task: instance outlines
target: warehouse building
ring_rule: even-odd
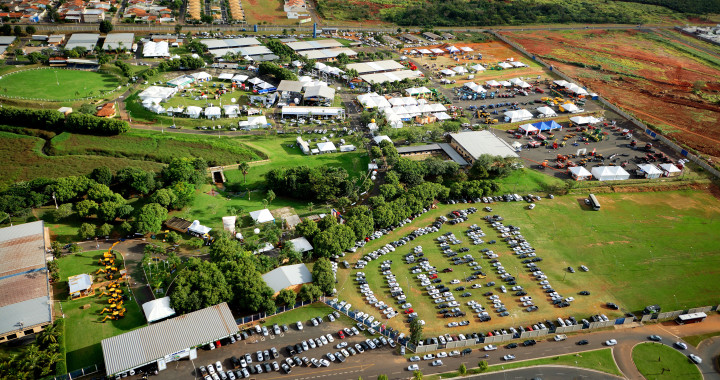
[[[400,81],[407,78],[411,79],[422,76],[422,72],[405,69],[405,66],[393,60],[382,60],[384,61],[379,61],[359,63],[350,64],[346,65],[346,71],[352,69],[356,70],[360,78],[369,83],[380,83]]]
[[[210,53],[217,59],[221,58],[228,53],[250,58],[251,60],[260,62],[265,61],[279,59],[269,48],[261,44],[256,38],[248,37],[246,38],[220,39],[207,39],[200,41],[207,46]]]
[[[52,304],[50,292],[48,273],[46,269],[46,251],[45,230],[43,220],[0,229],[0,342],[5,342],[41,331],[47,325],[52,324]]]
[[[238,332],[238,327],[226,302],[116,336],[102,340],[101,344],[107,376],[112,377],[126,374],[142,367],[156,365],[159,371],[165,370],[168,363],[186,358],[192,360],[197,357],[197,348],[207,344],[227,337]]]
[[[81,47],[85,48],[88,52],[93,51],[99,40],[99,34],[89,33],[76,33],[71,35],[65,46],[65,50],[71,50],[77,47]]]
[[[134,42],[134,33],[115,33],[111,34],[108,34],[105,38],[103,46],[103,51],[114,51],[119,49],[124,51],[127,50],[132,50]]]
[[[311,273],[305,264],[297,264],[293,265],[282,266],[262,275],[262,277],[269,287],[272,288],[274,293],[277,293],[286,288],[290,288],[296,291],[301,285],[312,282],[313,278]],[[297,244],[296,250],[311,250],[312,246],[307,247],[298,241],[293,241],[294,244]]]
[[[494,156],[511,157],[519,157],[513,148],[506,142],[489,131],[482,131],[462,132],[449,135],[451,138],[450,146],[454,149],[471,165],[476,161],[479,156],[486,154]]]

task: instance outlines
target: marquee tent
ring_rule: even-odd
[[[551,108],[547,106],[540,106],[542,107],[538,107],[537,110],[541,115],[539,116],[544,117],[548,117],[555,116],[557,115],[555,111]]]
[[[469,83],[465,83],[464,87],[469,89],[474,92],[479,93],[486,92],[486,88],[485,90],[482,86],[472,82],[467,82]]]
[[[578,125],[583,125],[597,123],[601,121],[602,120],[591,116],[577,116],[569,118],[571,119],[569,120]]]
[[[651,164],[640,164],[642,165],[638,165],[638,168],[639,174],[643,175],[644,177],[648,179],[652,179],[659,178],[663,173],[663,171],[662,171],[655,166]]]
[[[535,134],[539,133],[539,129],[533,125],[531,124],[525,124],[518,127],[518,131],[523,133],[526,135],[531,134]]]
[[[668,163],[666,164],[660,164],[660,168],[664,171],[664,175],[670,177],[678,175],[682,172],[681,171],[678,167],[673,164]]]
[[[513,67],[512,65],[506,62],[502,62],[497,65],[504,69],[508,69]]]
[[[511,123],[529,120],[534,116],[528,111],[524,109],[514,110],[505,112],[505,120]]]
[[[458,74],[463,75],[461,74],[465,74],[468,72],[466,68],[462,66],[457,66],[452,69],[452,70]]]
[[[546,121],[534,123],[533,125],[541,131],[546,131],[556,129],[562,129],[562,126],[553,120],[549,120],[551,121]]]
[[[628,180],[631,175],[620,166],[598,166],[591,169],[593,177],[600,181],[623,180]]]
[[[501,86],[501,84],[495,80],[491,80],[486,82],[486,84],[490,87],[497,87]]]
[[[592,175],[588,170],[583,167],[579,166],[575,167],[571,167],[568,169],[570,173],[572,178],[578,181],[591,179]]]
[[[470,66],[470,69],[476,72],[483,71],[487,69],[483,66],[479,64],[475,64],[477,65]]]
[[[562,111],[570,113],[575,113],[580,112],[580,108],[575,105],[576,104],[570,103],[564,103],[566,104],[561,104],[559,107],[560,111]]]
[[[253,211],[249,213],[251,218],[257,223],[265,223],[270,222],[275,220],[269,209],[260,209],[262,210]]]
[[[454,46],[450,46],[446,48],[447,51],[451,53],[456,53],[460,51],[461,50]]]
[[[164,297],[147,302],[142,305],[145,316],[148,323],[160,320],[171,316],[176,314],[176,311],[170,307],[170,297]]]
[[[440,71],[440,73],[447,76],[451,76],[456,75],[456,72],[452,70],[448,69],[444,69]]]

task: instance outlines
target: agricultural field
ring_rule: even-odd
[[[91,296],[74,300],[67,300],[67,279],[70,276],[83,273],[93,274],[99,267],[96,261],[102,257],[102,251],[88,251],[67,256],[58,260],[60,275],[60,281],[54,285],[57,298],[67,301],[61,301],[61,306],[66,322],[66,333],[67,365],[69,369],[76,369],[103,362],[102,352],[100,344],[101,340],[110,337],[141,327],[145,325],[145,319],[139,306],[133,299],[124,301],[126,312],[124,317],[116,321],[110,320],[101,323],[102,317],[101,310],[108,305],[107,297]],[[116,264],[122,265],[122,261],[119,256]],[[126,287],[124,292],[128,292]]]
[[[118,79],[113,75],[87,71],[59,69],[41,69],[37,70],[27,70],[14,72],[0,77],[0,95],[6,97],[18,97],[30,99],[43,99],[57,101],[100,96],[118,87]]]
[[[720,159],[720,140],[717,136],[720,123],[720,105],[716,104],[720,96],[720,57],[701,51],[681,42],[653,32],[629,30],[623,31],[537,31],[503,32],[504,35],[514,40],[531,52],[577,80],[591,90],[598,93],[666,135],[693,149],[710,156]]]
[[[271,0],[267,1],[255,0],[242,0],[241,2],[245,16],[245,21],[249,24],[259,24],[288,25],[288,26],[297,25],[298,20],[288,19],[283,8],[284,2],[280,0]]]
[[[38,137],[20,135],[7,132],[0,132],[0,154],[4,159],[4,164],[0,169],[0,185],[10,184],[19,181],[28,180],[51,175],[57,177],[87,174],[97,167],[106,166],[113,168],[136,167],[148,170],[160,170],[162,164],[153,162],[121,157],[113,157],[93,155],[55,156],[48,155],[43,151],[46,141]]]
[[[59,134],[52,139],[50,150],[53,155],[60,156],[92,155],[116,157],[138,160],[168,163],[172,158],[181,157],[199,157],[205,159],[211,166],[232,164],[244,161],[252,161],[264,159],[265,155],[242,143],[240,138],[213,138],[191,134],[169,133],[161,133],[138,130],[134,130],[118,136],[97,136],[66,133]]]
[[[388,293],[387,285],[378,270],[381,260],[394,260],[391,267],[413,308],[426,323],[424,332],[431,335],[447,331],[447,322],[470,320],[470,326],[453,328],[457,333],[482,331],[571,315],[581,319],[601,312],[610,318],[621,317],[624,312],[636,312],[648,305],[658,303],[667,311],[716,303],[712,285],[720,270],[720,239],[715,232],[720,226],[720,207],[711,193],[698,191],[673,191],[656,193],[604,194],[598,196],[603,208],[600,212],[591,211],[580,196],[563,196],[542,200],[534,210],[528,210],[525,202],[492,203],[493,213],[482,211],[483,204],[442,205],[389,235],[370,242],[362,249],[346,258],[353,264],[362,256],[423,226],[427,226],[439,216],[473,205],[481,209],[465,222],[452,226],[446,223],[439,232],[421,236],[410,243],[358,270],[340,270],[338,274],[339,299],[352,303],[354,307],[378,316],[379,312],[364,302],[354,282],[355,272],[365,272],[369,284],[379,300],[398,307]],[[555,308],[521,262],[482,218],[486,214],[498,214],[505,218],[503,224],[521,227],[521,232],[543,260],[536,264],[545,272],[552,287],[563,296],[576,298],[568,309]],[[467,316],[447,319],[437,316],[435,305],[409,270],[415,264],[405,264],[401,257],[417,245],[422,246],[429,263],[437,267],[439,277],[452,291]],[[468,282],[451,285],[450,280],[467,278],[473,272],[467,264],[455,265],[441,253],[434,238],[451,231],[462,240],[462,244],[451,246],[454,251],[466,246],[488,277],[473,282],[483,284],[480,289],[471,289]],[[512,291],[502,295],[497,287],[503,283],[486,258],[478,252],[483,248],[492,249],[506,269],[533,299],[539,310],[531,313],[526,312]],[[489,302],[482,294],[489,291],[498,294],[510,313],[507,318],[490,311],[493,320],[481,324],[465,302],[474,300],[487,307]],[[483,241],[498,240],[497,244],[472,245],[464,233],[470,224],[478,224],[487,235]],[[382,321],[402,331],[407,329],[402,316]],[[605,307],[606,302],[613,302],[620,306],[619,312]],[[580,271],[579,265],[587,265],[589,272]],[[565,270],[569,265],[576,269],[576,274]],[[490,288],[485,285],[492,280],[498,284]],[[463,292],[471,292],[471,297],[459,297]],[[583,290],[591,292],[589,296],[578,295]],[[467,290],[455,291],[457,286],[465,286]],[[444,268],[451,268],[454,272],[442,273]]]

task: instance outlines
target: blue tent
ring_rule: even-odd
[[[549,121],[539,122],[532,124],[532,125],[537,128],[541,131],[544,131],[556,129],[560,129],[563,127],[562,126],[553,120]]]

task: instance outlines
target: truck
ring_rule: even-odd
[[[567,335],[565,334],[559,334],[555,336],[554,339],[556,342],[561,341],[563,341],[567,339]]]

